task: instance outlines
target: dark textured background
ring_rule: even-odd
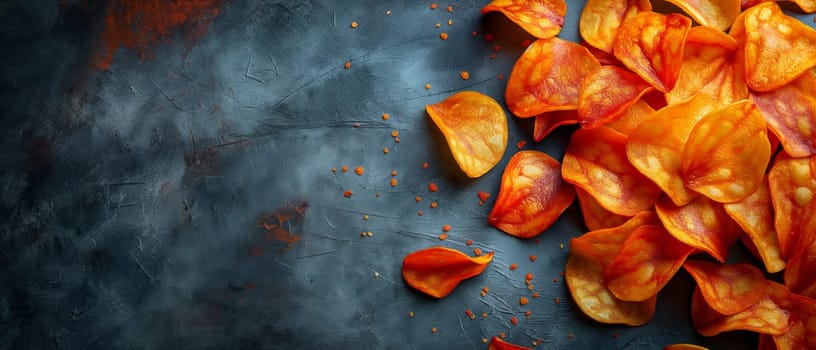
[[[109,71],[92,67],[105,21],[106,1],[0,1],[0,122],[0,349],[259,348],[273,349],[352,348],[486,348],[480,340],[505,331],[508,340],[528,346],[536,338],[546,342],[538,348],[656,349],[668,343],[691,342],[721,348],[750,348],[756,337],[742,332],[707,339],[694,334],[688,319],[691,280],[683,271],[660,293],[657,316],[648,325],[637,328],[600,325],[585,318],[573,305],[560,275],[569,249],[558,246],[584,231],[576,204],[539,241],[515,239],[488,226],[486,218],[497,194],[502,170],[519,140],[560,159],[571,130],[560,130],[541,143],[532,143],[529,124],[511,118],[508,149],[502,163],[482,178],[468,181],[459,171],[439,133],[424,114],[423,107],[464,89],[481,91],[502,101],[505,82],[497,74],[508,75],[526,37],[499,14],[482,17],[478,11],[487,1],[443,3],[433,12],[426,1],[226,1],[204,35],[192,38],[181,28],[149,47],[149,54],[126,48],[116,51]],[[433,300],[407,288],[400,277],[401,258],[411,251],[438,244],[468,251],[475,247],[496,252],[494,261],[482,276],[466,281],[446,299]],[[292,214],[281,227],[300,239],[290,245],[266,234],[256,221],[269,213]],[[562,37],[575,39],[581,1],[571,1]],[[542,295],[525,307],[518,305],[518,297],[530,294],[523,281],[525,272],[535,273],[534,286]],[[329,171],[344,165],[366,167],[365,175]],[[443,224],[453,225],[449,239],[441,243],[437,238]],[[478,205],[477,191],[489,191],[493,197],[483,206]],[[470,321],[464,309],[490,316]],[[398,187],[390,187],[390,171],[397,170]],[[471,72],[468,82],[457,77],[460,69]],[[439,184],[440,192],[427,192],[431,180]],[[399,130],[401,143],[392,141],[390,130]],[[478,296],[483,285],[491,288],[487,298]],[[502,45],[495,59],[489,59],[495,44]],[[484,32],[496,35],[494,43],[484,41]],[[451,36],[446,42],[437,37],[443,29]],[[360,231],[373,231],[373,238],[360,238]],[[346,60],[353,62],[350,71],[341,67]],[[355,192],[350,199],[342,195],[347,188]],[[519,263],[518,271],[508,271],[510,263]]]

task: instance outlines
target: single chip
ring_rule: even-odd
[[[812,171],[810,164],[815,156],[808,158],[791,158],[778,155],[768,175],[771,198],[775,214],[774,226],[778,236],[783,259],[795,256],[802,249],[816,241],[816,172]]]
[[[506,167],[502,179],[498,197],[490,214],[488,220],[490,224],[511,235],[521,238],[528,238],[538,235],[551,226],[574,200],[575,194],[573,187],[561,179],[561,165],[554,159],[542,152],[536,151],[520,151],[511,158]]]
[[[538,39],[529,46],[515,63],[506,87],[505,96],[508,108],[515,116],[523,118],[532,117],[548,111],[577,109],[580,87],[585,77],[600,65],[593,55],[584,47],[578,44],[558,38]]]
[[[695,279],[705,301],[715,312],[725,315],[731,315],[747,309],[755,304],[765,295],[766,280],[760,269],[745,263],[728,265],[718,264],[697,260],[689,260],[683,265],[686,271]]]
[[[696,124],[685,145],[682,162],[682,173],[685,186],[719,202],[725,203],[738,201],[752,194],[761,183],[770,158],[770,148],[765,121],[756,106],[749,101],[745,100],[727,106],[707,115]]]
[[[630,217],[615,214],[605,209],[590,195],[585,191],[577,187],[575,189],[581,210],[584,224],[591,231],[619,226],[626,222]]]
[[[461,281],[481,274],[492,260],[494,253],[490,252],[477,257],[471,257],[457,250],[437,246],[413,252],[405,257],[402,264],[402,275],[407,284],[417,290],[433,297],[442,298],[451,293]]]
[[[678,240],[688,245],[704,251],[721,262],[725,262],[729,246],[735,243],[741,233],[740,228],[728,215],[723,208],[722,204],[713,201],[703,196],[698,197],[684,206],[676,206],[668,197],[662,196],[655,206],[656,212],[667,231]]]
[[[578,115],[576,110],[561,110],[559,111],[546,112],[535,117],[533,137],[535,141],[541,141],[555,129],[560,126],[578,124]]]
[[[636,14],[642,12],[647,12],[652,10],[651,2],[647,0],[587,0],[580,17],[579,26],[580,35],[588,44],[605,52],[612,53],[615,39],[618,30],[624,22]]]
[[[566,1],[562,0],[494,0],[481,9],[482,15],[492,11],[500,12],[523,29],[535,37],[544,39],[553,37],[559,33],[563,24],[567,9]]]
[[[628,161],[625,148],[626,136],[606,127],[601,127],[594,129],[580,129],[574,132],[563,159],[562,176],[565,181],[573,184],[589,193],[602,207],[609,211],[622,216],[633,216],[639,212],[651,209],[662,190],[634,168]]]
[[[816,154],[816,97],[814,93],[816,89],[816,70],[812,69],[794,81],[770,92],[752,92],[750,96],[765,118],[768,127],[780,142],[788,155],[795,157],[808,157]]]
[[[747,98],[748,94],[747,86],[744,80],[744,66],[742,60],[738,59],[739,45],[735,39],[719,30],[710,27],[698,26],[689,30],[683,55],[683,60],[675,87],[665,95],[667,102],[671,104],[686,100],[699,93],[704,93],[713,97],[718,105],[723,106]]]
[[[642,96],[652,89],[651,85],[632,72],[620,67],[612,66],[601,66],[588,75],[581,86],[578,102],[578,114],[580,122],[582,128],[596,128],[618,119]]]
[[[601,323],[630,325],[637,326],[645,324],[653,317],[655,310],[656,296],[640,302],[632,302],[619,300],[607,289],[603,282],[603,272],[620,250],[624,242],[635,229],[646,224],[656,223],[653,213],[648,211],[637,214],[624,224],[614,228],[592,231],[581,236],[570,240],[570,250],[565,269],[565,281],[576,305],[589,317]]]
[[[755,303],[748,308],[735,314],[723,315],[712,308],[705,300],[700,288],[695,289],[692,299],[691,312],[692,323],[699,334],[706,336],[713,336],[725,331],[744,330],[757,332],[762,334],[777,335],[784,334],[790,330],[793,320],[791,313],[791,301],[792,294],[783,286],[766,280],[767,285],[765,294]]]
[[[755,192],[741,201],[724,204],[725,211],[746,233],[757,252],[758,256],[764,264],[766,269],[769,273],[776,273],[785,268],[785,262],[781,257],[781,250],[779,240],[774,227],[774,216],[767,175]]]
[[[634,230],[623,244],[621,249],[604,271],[603,278],[609,291],[619,299],[629,301],[643,301],[655,296],[669,281],[681,267],[686,259],[696,249],[674,239],[661,225],[644,225]]]
[[[505,152],[508,135],[507,119],[503,108],[492,98],[478,92],[466,91],[457,93],[438,103],[426,106],[426,111],[445,137],[455,160],[466,175],[472,178],[479,177],[493,168],[501,159]]]
[[[663,190],[676,206],[685,205],[700,194],[686,188],[682,176],[682,167],[683,149],[693,128],[701,119],[715,108],[713,99],[705,94],[698,94],[689,100],[667,106],[653,113],[649,119],[630,132],[627,140],[626,149],[627,157],[631,164]]]
[[[816,65],[816,30],[796,19],[785,14],[775,2],[765,2],[750,8],[743,12],[735,22],[730,34],[739,42],[744,42],[745,76],[747,85],[754,91],[771,91],[789,83]]]
[[[788,331],[780,335],[772,336],[777,349],[812,349],[816,348],[816,301],[813,299],[794,294],[790,294],[789,300],[792,322]]]
[[[533,350],[530,348],[521,346],[509,343],[505,341],[498,337],[494,336],[491,340],[488,346],[488,350]]]
[[[644,99],[639,99],[627,109],[619,119],[609,122],[605,126],[628,136],[629,134],[645,120],[651,117],[655,111]]]
[[[722,32],[727,30],[738,16],[741,10],[741,0],[669,0],[667,1],[675,5],[691,16],[696,22],[700,24]]]
[[[642,12],[635,15],[623,23],[618,32],[613,49],[613,53],[626,67],[630,69],[661,92],[668,92],[672,90],[677,80],[682,62],[686,37],[692,21],[683,15],[675,14],[666,15],[653,12]]]

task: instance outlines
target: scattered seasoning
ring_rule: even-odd
[[[435,26],[435,28],[440,28],[441,26],[441,24],[440,23],[436,23]]]
[[[331,172],[336,173],[337,169],[336,167],[332,167],[331,170]]]
[[[489,287],[486,286],[482,288],[482,291],[485,293],[489,292]]]
[[[506,336],[504,332],[500,332],[499,337],[502,339],[504,339]]]
[[[392,12],[391,10],[386,10],[385,14],[388,16],[390,16]]]
[[[416,202],[419,202],[423,199],[419,196],[416,196],[415,199]]]
[[[376,192],[375,195],[376,198],[379,198],[380,196],[380,192]]]
[[[395,137],[394,139],[395,143],[400,143],[401,141],[399,137]]]
[[[438,236],[439,240],[446,240],[448,238],[448,234],[447,233],[443,233]]]
[[[351,63],[348,61],[347,60],[344,64],[344,68],[346,69],[350,69],[351,67]]]
[[[425,87],[426,90],[430,90],[431,88],[431,84],[427,83],[426,83],[424,87]]]
[[[509,268],[511,271],[515,271],[518,267],[519,266],[515,263],[514,263],[510,265]]]
[[[518,319],[514,316],[515,317],[511,317],[511,322],[514,326],[518,324]]]
[[[390,116],[388,113],[385,113],[382,115],[382,119],[385,121],[389,120]]]
[[[521,297],[519,300],[520,305],[527,305],[529,301],[528,298],[524,297]]]
[[[424,162],[422,166],[423,169],[428,169],[429,165],[427,162]]]
[[[435,327],[434,326],[431,330],[432,333],[437,333],[438,331],[439,330]]]
[[[431,3],[430,8],[433,10],[437,9],[438,5],[435,3]]]
[[[353,191],[349,189],[349,190],[344,191],[343,195],[345,196],[343,197],[349,198],[353,195]]]
[[[527,273],[525,276],[525,280],[528,282],[532,280],[534,277],[535,276],[531,273]]]
[[[451,19],[449,19],[447,23],[450,27],[451,26],[454,24],[454,21]]]
[[[415,314],[414,311],[410,311],[408,314],[409,317],[414,317]]]
[[[449,232],[451,230],[451,226],[448,224],[444,224],[442,228],[443,232]]]
[[[494,37],[492,34],[485,34],[484,37],[485,41],[489,43],[493,41]]]
[[[470,76],[468,71],[461,71],[460,74],[460,78],[464,80],[468,80]]]
[[[537,260],[537,256],[535,255],[531,255],[530,254],[529,259],[531,262],[535,262]]]
[[[379,276],[379,272],[377,272],[375,271],[373,275],[374,275],[375,278],[378,278]]]
[[[366,232],[364,231],[360,233],[361,238],[362,237],[366,237]]]
[[[366,233],[368,237],[372,237],[373,236],[373,232],[371,231],[369,231]]]
[[[367,221],[368,219],[369,221],[369,216],[368,215],[364,215],[363,218],[363,219]]]
[[[438,206],[438,202],[434,201],[430,204],[430,206],[432,209],[437,207]]]
[[[423,214],[424,214],[422,210],[418,210],[417,214],[419,215],[417,216],[423,216]]]
[[[573,333],[569,333],[567,336],[568,339],[572,339],[574,338],[574,334]]]
[[[504,75],[500,73],[501,74],[497,74],[499,75],[497,76],[499,80],[503,80],[504,79]]]
[[[473,251],[475,256],[481,256],[482,254],[482,252],[480,248],[474,248]]]
[[[524,140],[519,140],[516,145],[517,149],[521,150],[522,149],[526,146],[526,141]]]
[[[528,283],[527,285],[527,289],[531,291],[535,288],[534,287],[533,285]]]
[[[559,279],[557,278],[553,278],[553,282],[556,283],[560,282],[559,281]]]
[[[465,313],[470,319],[475,319],[476,317],[474,313],[469,309],[467,309],[466,308]]]
[[[398,137],[399,134],[398,130],[394,130],[391,132],[391,136],[395,138]]]
[[[559,297],[555,297],[554,299],[554,303],[556,304],[560,304],[561,303],[561,299]]]
[[[353,127],[358,128],[360,127],[360,123],[359,122],[355,122],[353,125]]]
[[[395,170],[392,170],[391,172],[391,176],[395,176],[399,173]]]
[[[485,345],[488,341],[488,339],[486,338],[482,338],[482,343],[485,343]]]
[[[478,32],[477,31],[473,31],[471,34],[473,35],[471,36],[475,36],[474,37],[478,35]]]
[[[493,51],[496,52],[500,51],[501,50],[501,46],[499,45],[494,45],[493,47]]]
[[[389,153],[389,149],[386,147],[387,148],[383,148],[383,152],[384,154],[388,154]]]
[[[432,192],[437,192],[438,188],[435,182],[430,182],[428,186],[429,191]]]
[[[496,53],[491,53],[489,57],[491,59],[495,59],[497,57]]]
[[[469,246],[471,246],[473,244],[473,240],[471,239],[470,239],[466,241],[466,245]]]
[[[564,271],[560,271],[559,274],[559,275],[563,277],[565,274],[565,272]]]
[[[452,6],[448,6],[447,9],[448,12],[453,12],[453,8]]]
[[[358,23],[356,21],[352,21],[351,23],[351,27],[353,28],[357,28],[358,27]]]
[[[531,316],[531,311],[529,310],[528,309],[525,313],[525,317],[528,318],[532,317]]]
[[[478,196],[480,201],[479,204],[481,206],[489,199],[490,195],[488,192],[479,191],[478,193],[477,191],[477,196]]]
[[[539,296],[539,292],[535,292],[531,294],[532,298],[538,298]]]
[[[483,318],[487,318],[488,317],[488,313],[487,312],[483,312],[482,315]]]
[[[396,187],[397,186],[398,180],[396,178],[392,178],[390,182],[390,183],[392,187]]]
[[[344,165],[341,169],[342,172],[344,173],[348,171],[348,166],[346,165]]]
[[[358,176],[362,176],[364,173],[364,168],[362,166],[358,166],[355,168],[355,172]]]
[[[521,42],[522,48],[526,48],[533,42],[529,39],[526,39]]]
[[[448,34],[446,32],[442,32],[440,35],[440,38],[443,40],[447,40],[448,38]]]
[[[559,246],[560,249],[564,249],[564,245],[562,242]]]

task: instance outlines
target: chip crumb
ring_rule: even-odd
[[[518,268],[518,264],[514,263],[510,265],[509,268],[512,271],[516,270]]]
[[[399,173],[395,170],[392,170],[391,175],[391,176],[395,176]]]
[[[449,232],[451,230],[451,226],[448,224],[444,224],[442,228],[443,232]]]
[[[344,173],[348,171],[348,166],[346,165],[344,165],[341,169],[342,172]]]
[[[424,162],[422,166],[423,169],[427,169],[429,168],[429,164],[426,162]]]
[[[559,246],[560,249],[564,249],[564,244],[562,243],[560,243]]]
[[[441,26],[441,24],[440,23],[436,23],[434,26],[436,27],[434,28],[440,28]]]
[[[392,187],[396,187],[398,183],[398,180],[396,178],[392,178],[390,181],[391,188]]]
[[[461,71],[460,74],[460,78],[463,80],[468,80],[470,76],[468,71]]]
[[[440,35],[440,38],[443,40],[447,40],[448,38],[448,34],[446,32],[442,32]]]
[[[383,152],[384,154],[388,154],[389,152],[389,150],[386,146],[384,149],[383,147]]]
[[[366,233],[368,237],[372,237],[373,236],[373,232],[371,231],[369,231]]]
[[[485,343],[485,345],[488,341],[488,339],[486,338],[482,338],[482,343]]]
[[[468,239],[466,242],[467,247],[468,246],[471,246],[473,244],[473,240],[472,239]]]
[[[414,317],[415,314],[414,311],[409,311],[408,316],[410,317]]]
[[[419,196],[416,196],[415,199],[416,202],[419,202],[423,199]]]
[[[521,297],[519,300],[519,304],[522,305],[527,305],[529,301],[528,298],[524,297]]]
[[[518,324],[518,320],[514,315],[510,320],[511,322],[514,326]]]
[[[399,132],[398,130],[394,130],[391,132],[391,136],[395,138],[399,136]]]
[[[355,168],[355,172],[358,176],[362,176],[363,175],[365,170],[364,169],[362,166],[358,166],[356,167]]]
[[[350,69],[351,67],[351,62],[347,61],[344,64],[344,68],[346,69]]]
[[[437,333],[438,331],[437,327],[433,327],[431,330],[432,333]]]
[[[431,88],[431,84],[427,83],[426,83],[424,87],[425,87],[426,90],[430,90]]]
[[[535,255],[531,255],[530,254],[529,259],[531,262],[535,262],[537,260],[537,256]]]
[[[536,292],[532,293],[531,297],[534,298],[538,298],[540,294],[538,293],[540,292]]]
[[[343,195],[345,196],[343,197],[349,198],[353,195],[353,191],[349,189],[349,190],[344,191]]]
[[[331,172],[335,173],[337,172],[337,168],[336,167],[332,167],[331,170]]]
[[[386,10],[385,13],[388,17],[389,16],[392,14],[392,11],[390,10]]]
[[[437,3],[432,3],[431,2],[430,7],[432,10],[437,9],[438,6]]]
[[[438,236],[439,240],[446,240],[448,238],[448,234],[447,233],[443,233]]]
[[[569,333],[568,335],[567,333],[567,337],[568,339],[572,339],[574,338],[574,334],[573,333]]]
[[[369,215],[364,215],[363,218],[365,220],[369,220]]]
[[[528,318],[532,317],[531,316],[531,311],[529,310],[528,309],[525,313],[525,317]]]
[[[435,182],[430,182],[428,186],[429,191],[432,192],[437,192],[438,190],[438,188]]]
[[[377,278],[379,277],[379,272],[376,272],[376,270],[373,274],[374,277]]]
[[[485,34],[484,37],[485,41],[489,43],[493,41],[494,37],[493,35],[488,33],[489,34]]]
[[[417,216],[423,216],[424,214],[422,210],[418,210],[417,214],[419,215]]]
[[[388,113],[384,113],[382,116],[382,118],[385,122],[386,121],[390,119],[390,115]]]
[[[479,248],[474,248],[473,251],[474,255],[477,256],[481,256],[482,254],[482,250]]]
[[[353,28],[357,28],[359,24],[355,21],[352,21],[351,23],[351,27]]]
[[[437,207],[438,206],[438,202],[436,201],[432,201],[430,205],[431,208],[433,209]]]
[[[448,6],[447,9],[448,12],[453,12],[453,8],[452,6]]]
[[[526,141],[524,140],[519,140],[516,145],[517,149],[521,150],[522,149],[526,146]]]
[[[449,19],[447,23],[449,26],[452,26],[454,23],[453,19]]]
[[[483,317],[481,318],[487,318],[489,314],[487,312],[483,312],[481,316]]]

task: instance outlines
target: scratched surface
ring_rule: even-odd
[[[532,142],[530,124],[511,118],[509,144],[503,162],[482,178],[468,181],[458,170],[440,134],[425,115],[422,108],[460,90],[477,90],[502,101],[504,84],[526,36],[499,15],[480,16],[484,1],[459,1],[432,11],[425,1],[215,1],[204,19],[186,18],[143,47],[120,47],[105,63],[104,36],[109,5],[104,2],[39,0],[0,2],[0,39],[5,50],[0,61],[0,163],[0,349],[261,348],[267,349],[486,348],[481,339],[505,332],[509,341],[526,345],[543,338],[540,348],[655,349],[670,343],[687,342],[734,349],[753,348],[756,338],[748,333],[732,333],[709,339],[695,335],[688,320],[691,280],[683,271],[661,292],[656,316],[648,325],[636,328],[599,325],[583,317],[573,304],[559,273],[565,264],[569,238],[584,232],[576,204],[539,240],[517,240],[488,226],[486,218],[497,194],[502,170],[519,140],[560,159],[571,130],[560,130],[540,144]],[[407,288],[400,275],[400,261],[408,252],[435,245],[497,252],[494,261],[482,276],[466,281],[444,300],[433,300]],[[562,37],[575,39],[580,2],[572,0]],[[521,307],[517,298],[529,295],[523,275],[533,272],[533,286],[542,296]],[[437,238],[444,223],[454,227],[446,241]],[[493,194],[484,206],[479,206],[478,190]],[[460,70],[470,71],[470,80],[459,79]],[[439,192],[428,192],[430,181],[439,185]],[[465,316],[466,308],[478,315],[475,321]],[[365,167],[362,177],[353,173],[356,166]],[[479,295],[483,286],[491,288],[486,298]],[[485,32],[496,36],[490,44],[484,38]],[[399,130],[399,144],[389,133]],[[389,185],[396,170],[397,187]],[[208,22],[192,29],[197,20]]]

